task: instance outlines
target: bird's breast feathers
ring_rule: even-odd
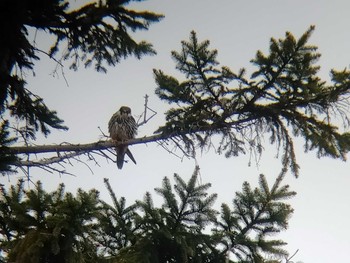
[[[118,114],[115,114],[111,119],[109,123],[109,129],[110,135],[113,140],[122,141],[128,140],[133,138],[136,136],[137,130],[137,125],[134,118],[131,116],[125,117]]]

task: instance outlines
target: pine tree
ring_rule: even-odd
[[[317,76],[319,66],[315,65],[320,56],[316,47],[306,44],[315,28],[311,27],[297,40],[289,31],[284,39],[271,39],[269,54],[265,55],[259,50],[252,62],[257,68],[248,78],[245,68],[234,74],[228,67],[219,67],[219,63],[216,59],[218,51],[209,49],[210,41],[199,42],[196,32],[191,32],[189,41],[182,41],[181,52],[173,51],[172,56],[176,64],[176,68],[185,76],[185,80],[181,81],[158,70],[154,70],[157,86],[156,93],[163,100],[174,105],[166,114],[166,124],[158,129],[158,133],[172,137],[178,137],[183,149],[192,155],[197,148],[203,149],[212,145],[214,134],[220,140],[216,149],[227,157],[245,154],[248,148],[261,155],[263,147],[262,143],[264,136],[268,135],[271,143],[275,143],[282,152],[283,171],[290,169],[297,177],[299,168],[296,159],[293,142],[293,136],[298,136],[304,139],[305,151],[317,150],[319,157],[328,156],[344,159],[350,147],[350,136],[348,132],[342,133],[335,121],[340,115],[346,128],[349,122],[345,106],[350,88],[350,70],[341,71],[331,70],[332,84],[328,85]]]
[[[198,185],[198,171],[197,169],[187,183],[178,174],[174,175],[175,184],[172,188],[169,178],[165,177],[161,188],[156,188],[155,192],[163,197],[163,205],[159,208],[155,207],[150,193],[146,193],[143,201],[137,201],[138,212],[135,216],[134,232],[136,242],[130,242],[130,245],[119,250],[115,258],[117,262],[157,262],[161,263],[170,262],[196,262],[201,263],[208,262],[274,262],[288,254],[282,247],[287,243],[280,240],[271,239],[272,235],[287,229],[289,218],[294,210],[285,201],[294,196],[295,192],[289,191],[289,187],[280,185],[283,177],[279,176],[270,190],[264,176],[260,176],[260,187],[252,190],[248,182],[244,182],[242,192],[237,192],[231,209],[227,204],[222,204],[222,209],[220,213],[212,208],[218,195],[214,194],[208,195],[209,184]],[[267,257],[276,259],[268,261]]]
[[[43,188],[40,182],[38,182],[36,188],[32,190],[24,190],[24,181],[20,181],[16,186],[12,186],[9,193],[2,187],[1,192],[0,204],[2,208],[0,214],[1,236],[1,251],[8,255],[8,262],[26,262],[31,263],[58,262],[62,263],[67,262],[97,262],[99,258],[96,248],[93,235],[98,213],[99,205],[98,193],[94,190],[87,192],[79,189],[76,197],[69,193],[64,193],[64,186],[60,185],[56,191],[52,193],[47,193]]]
[[[281,240],[270,240],[271,236],[286,229],[288,225],[288,220],[293,211],[290,205],[284,202],[295,195],[296,193],[289,190],[289,185],[281,186],[282,176],[278,177],[270,190],[265,177],[261,174],[259,182],[259,188],[251,189],[250,183],[244,182],[242,192],[237,192],[233,202],[233,210],[226,204],[222,204],[221,209],[221,219],[217,222],[216,235],[221,237],[220,243],[226,248],[224,249],[240,262],[267,262],[264,258],[268,255],[275,257],[287,256],[287,252],[281,248],[287,244]]]
[[[118,252],[124,248],[136,243],[136,236],[135,234],[139,226],[136,221],[138,215],[136,211],[137,205],[126,206],[126,199],[122,197],[118,199],[107,179],[104,180],[112,200],[112,206],[105,201],[101,201],[102,205],[100,210],[99,223],[100,227],[97,231],[96,237],[98,242],[103,249],[101,249],[101,253],[109,255],[111,257],[117,256]]]
[[[264,176],[260,176],[259,187],[252,189],[249,183],[244,182],[242,192],[237,192],[231,207],[223,203],[220,212],[213,208],[218,194],[208,194],[210,184],[198,184],[198,167],[187,182],[175,173],[173,187],[167,176],[163,180],[162,185],[154,191],[163,198],[162,206],[155,206],[151,194],[147,191],[143,200],[126,207],[126,198],[117,198],[107,180],[106,184],[112,199],[112,204],[99,200],[97,190],[83,191],[79,189],[76,195],[65,193],[62,183],[55,192],[47,193],[39,182],[34,190],[25,190],[23,180],[6,191],[2,186],[0,198],[0,255],[6,255],[0,260],[11,262],[46,263],[59,262],[91,262],[164,263],[168,262],[209,263],[261,263],[275,262],[288,254],[282,247],[287,243],[272,237],[288,227],[288,222],[293,210],[286,201],[295,195],[287,185],[282,185],[282,174],[277,178],[273,186],[269,187]]]
[[[196,262],[203,256],[201,254],[205,248],[200,249],[198,245],[210,240],[209,236],[201,233],[205,226],[214,220],[216,213],[212,206],[216,198],[216,194],[209,195],[205,192],[210,186],[210,184],[197,186],[197,182],[198,170],[196,170],[187,184],[179,175],[174,175],[176,183],[173,190],[169,179],[165,177],[161,188],[156,188],[155,191],[163,197],[164,202],[161,208],[155,207],[150,193],[146,193],[143,201],[136,202],[138,212],[134,218],[134,242],[130,242],[130,245],[120,250],[116,257],[117,262]]]

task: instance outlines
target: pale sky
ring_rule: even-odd
[[[99,140],[101,135],[98,126],[107,134],[107,124],[110,117],[122,105],[130,106],[136,119],[142,113],[145,93],[149,95],[149,107],[158,112],[157,116],[145,125],[139,128],[139,136],[152,135],[153,131],[164,123],[164,112],[169,106],[158,99],[154,93],[155,85],[152,68],[161,69],[166,73],[182,77],[176,70],[170,55],[171,50],[179,50],[181,40],[188,40],[190,30],[196,30],[199,40],[210,40],[211,48],[219,50],[218,59],[222,66],[226,65],[236,72],[242,67],[247,68],[248,74],[252,72],[250,62],[257,50],[267,51],[270,37],[283,38],[286,31],[291,31],[297,38],[313,24],[317,27],[309,43],[318,46],[322,56],[319,63],[321,66],[320,77],[329,81],[329,70],[333,68],[342,69],[350,65],[350,2],[346,0],[296,0],[292,1],[274,0],[218,0],[150,0],[141,3],[136,1],[132,6],[141,10],[148,10],[164,14],[165,18],[161,22],[151,25],[150,30],[134,34],[137,39],[144,39],[152,43],[159,55],[151,57],[145,57],[141,60],[130,58],[113,68],[109,68],[107,74],[97,73],[91,68],[86,70],[82,68],[77,72],[70,71],[65,63],[64,75],[69,85],[68,87],[61,72],[52,75],[56,63],[44,57],[35,67],[35,77],[28,74],[28,88],[42,97],[50,108],[56,110],[70,130],[66,132],[54,132],[46,139],[40,137],[36,144],[67,143],[87,143]],[[202,154],[198,153],[197,160],[181,159],[167,152],[155,143],[132,146],[131,149],[137,161],[137,166],[130,162],[124,165],[123,170],[118,170],[115,164],[107,163],[104,159],[99,160],[99,166],[88,162],[94,174],[83,164],[72,162],[73,166],[67,165],[67,170],[77,176],[60,176],[33,169],[31,173],[33,181],[41,180],[47,190],[55,190],[60,182],[65,183],[68,191],[75,191],[79,187],[87,190],[94,188],[99,190],[103,199],[108,201],[109,197],[103,183],[103,178],[109,178],[111,184],[118,197],[124,196],[130,204],[137,199],[142,199],[146,191],[153,193],[154,200],[158,200],[152,189],[160,186],[163,177],[173,178],[173,174],[177,173],[187,180],[191,175],[197,163],[201,169],[200,178],[203,183],[212,183],[211,192],[218,192],[217,208],[223,202],[231,204],[235,192],[240,190],[244,181],[249,181],[253,187],[257,186],[259,173],[264,173],[272,184],[281,169],[280,160],[276,159],[275,146],[270,146],[267,139],[262,159],[259,163],[248,166],[249,155],[227,159],[223,156],[216,155],[213,150]],[[301,167],[300,177],[296,179],[290,173],[286,177],[284,183],[289,184],[298,195],[290,201],[295,211],[290,221],[289,229],[278,237],[287,242],[286,249],[292,254],[299,248],[298,254],[293,258],[294,262],[314,263],[349,262],[350,230],[348,223],[350,216],[350,163],[327,158],[317,159],[314,151],[304,155],[300,139],[296,140],[297,158]],[[36,41],[39,47],[50,46],[48,35],[38,34]],[[15,184],[19,174],[10,178],[0,177],[0,183]],[[79,6],[80,1],[74,2]]]

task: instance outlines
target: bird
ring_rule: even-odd
[[[134,138],[137,134],[137,124],[135,120],[131,114],[131,109],[127,106],[121,106],[119,110],[112,116],[108,123],[108,128],[111,139],[116,142],[121,142],[129,140]],[[125,154],[127,154],[134,163],[137,164],[132,154],[128,148],[128,145],[116,145],[117,161],[117,166],[120,170],[123,167]]]

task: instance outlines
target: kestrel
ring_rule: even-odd
[[[109,133],[113,141],[121,142],[129,140],[135,138],[137,131],[137,125],[135,120],[131,114],[131,109],[126,106],[122,106],[111,118],[108,124]],[[127,154],[134,163],[137,164],[131,153],[127,145],[120,145],[116,146],[117,160],[117,165],[120,170],[123,167],[125,154]]]

